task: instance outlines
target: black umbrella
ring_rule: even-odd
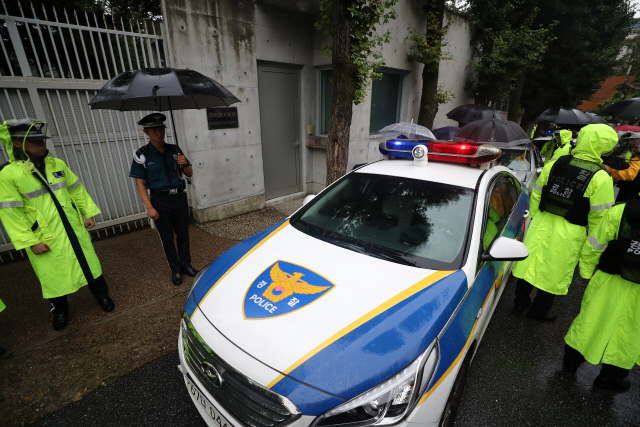
[[[489,143],[498,146],[503,146],[510,147],[531,142],[525,131],[516,122],[493,118],[492,119],[473,121],[464,126],[458,133],[455,138],[456,141]]]
[[[591,118],[583,112],[577,109],[554,108],[550,108],[541,113],[533,122],[541,123],[544,122],[568,125],[584,125],[593,123]]]
[[[503,119],[502,115],[494,108],[483,105],[475,104],[465,104],[455,108],[446,114],[447,118],[457,121],[464,124],[468,123],[472,121],[488,119],[495,117],[499,119]]]
[[[144,68],[139,70],[124,72],[113,78],[102,87],[89,103],[92,109],[105,109],[123,111],[135,111],[146,110],[161,111],[170,110],[174,136],[177,145],[177,139],[172,110],[195,109],[201,109],[207,107],[218,107],[240,102],[231,92],[215,81],[195,71],[186,69],[158,68]]]
[[[588,112],[584,113],[589,117],[590,117],[592,121],[591,123],[594,124],[608,124],[601,116],[593,113]]]
[[[640,98],[629,98],[622,100],[618,101],[612,104],[606,108],[601,112],[601,115],[620,117],[640,117]]]

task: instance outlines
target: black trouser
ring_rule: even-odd
[[[602,376],[606,377],[613,380],[621,380],[627,377],[631,369],[626,369],[622,368],[612,365],[603,363],[601,371]],[[566,344],[565,347],[565,353],[564,357],[565,363],[571,364],[577,367],[586,361],[585,357],[577,350]]]
[[[95,279],[93,283],[88,283],[89,290],[95,298],[99,301],[103,299],[108,296],[108,286],[102,274],[99,277]],[[63,313],[68,311],[68,305],[67,295],[62,296],[49,299],[52,305],[51,312],[55,314]]]
[[[189,219],[189,211],[186,193],[183,192],[171,195],[165,194],[151,194],[151,202],[153,206],[159,213],[159,217],[155,222],[168,263],[172,273],[180,273],[182,268],[187,268],[191,266],[188,229]],[[174,242],[174,232],[177,237],[177,252]]]
[[[544,314],[550,311],[551,307],[552,307],[555,295],[540,289],[538,289],[537,294],[532,304],[531,302],[530,295],[534,286],[525,280],[519,278],[516,285],[515,303],[521,306],[528,307],[530,306],[530,311],[537,313]]]

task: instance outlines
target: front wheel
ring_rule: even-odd
[[[439,427],[453,427],[461,401],[471,360],[474,351],[469,351],[459,370],[443,412],[439,425]]]

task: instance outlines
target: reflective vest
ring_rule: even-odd
[[[594,174],[603,169],[597,163],[577,158],[567,155],[559,158],[552,166],[547,183],[542,190],[539,211],[545,211],[562,217],[573,224],[583,226],[588,225],[588,216],[590,209],[590,203],[589,198],[583,196]]]
[[[610,274],[619,274],[623,278],[631,282],[640,283],[640,199],[635,199],[626,203],[620,223],[617,240],[610,241],[599,262],[598,269]]]

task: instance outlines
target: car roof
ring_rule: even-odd
[[[453,185],[466,188],[475,189],[478,180],[484,171],[479,168],[473,167],[468,165],[434,161],[430,161],[426,167],[415,166],[413,161],[409,160],[383,160],[368,165],[359,169],[354,173],[365,173],[395,176],[428,181]]]

